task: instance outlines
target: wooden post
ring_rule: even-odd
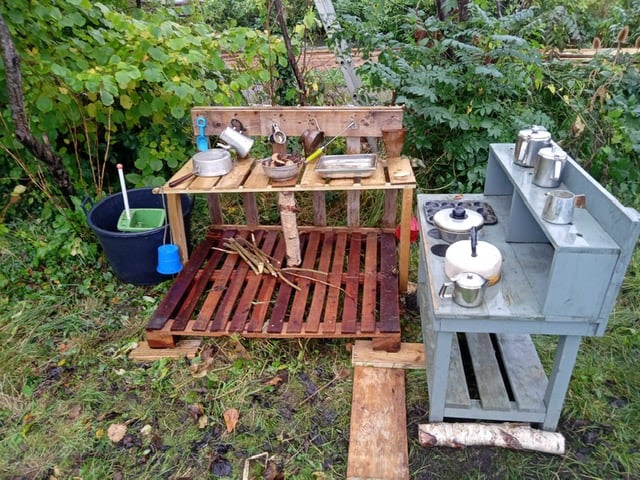
[[[400,292],[406,292],[408,281],[410,238],[410,230],[411,218],[413,211],[412,203],[413,199],[413,188],[404,188],[402,192],[401,230],[399,249],[399,288]]]
[[[181,200],[181,195],[166,195],[167,203],[167,207],[172,238],[172,242],[178,246],[180,254],[181,261],[184,266],[188,260],[188,249]]]
[[[301,257],[300,240],[297,225],[296,212],[297,210],[294,193],[292,192],[280,192],[278,201],[283,234],[285,241],[287,261],[287,266],[298,266],[301,262]]]

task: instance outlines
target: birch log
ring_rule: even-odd
[[[445,446],[456,448],[462,448],[466,446],[493,446],[504,447],[517,450],[529,450],[561,455],[565,453],[565,440],[563,434],[534,429],[526,425],[509,423],[497,424],[473,423],[432,423],[419,425],[419,441],[422,446],[427,447]]]
[[[283,234],[284,235],[287,261],[287,266],[297,266],[301,264],[301,254],[299,232],[298,233],[296,214],[297,210],[296,206],[295,197],[293,192],[280,192],[278,202]]]

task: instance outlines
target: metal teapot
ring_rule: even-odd
[[[514,155],[514,163],[524,167],[534,167],[537,159],[537,155],[539,150],[544,147],[550,146],[551,138],[551,134],[542,126],[533,126],[529,129],[521,130],[518,134]]]

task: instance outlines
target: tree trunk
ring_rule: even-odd
[[[0,17],[0,45],[2,49],[2,56],[5,67],[8,99],[17,139],[37,158],[47,166],[57,186],[60,190],[68,205],[72,205],[70,197],[75,194],[74,189],[63,163],[62,158],[53,151],[45,136],[42,141],[35,138],[28,125],[27,117],[25,109],[20,66],[20,59],[7,26],[1,14]]]
[[[300,93],[300,103],[302,106],[306,105],[306,94],[304,81],[298,69],[297,62],[293,50],[288,32],[284,15],[283,5],[281,0],[274,0],[278,22],[282,31],[283,38],[287,51],[289,63],[292,69],[298,85]]]

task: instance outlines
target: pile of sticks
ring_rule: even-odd
[[[225,241],[224,246],[228,250],[222,250],[227,253],[239,255],[248,265],[257,276],[266,273],[277,277],[296,290],[300,292],[300,287],[287,278],[285,274],[321,283],[333,288],[343,289],[338,286],[316,278],[318,274],[326,277],[329,273],[316,270],[293,267],[283,267],[279,266],[280,262],[272,257],[266,254],[259,248],[252,234],[251,241],[241,238],[231,238]],[[305,275],[301,272],[308,272],[314,276]]]

